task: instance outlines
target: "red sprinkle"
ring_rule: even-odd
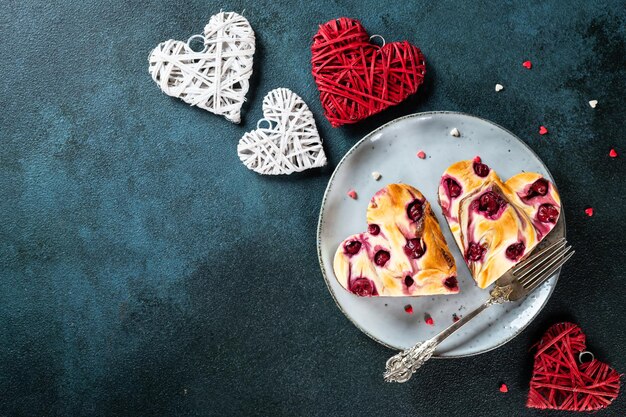
[[[499,389],[501,393],[507,393],[508,391],[508,386],[506,384],[502,383]]]
[[[455,313],[453,313],[452,318],[454,323],[458,322],[460,319],[460,317]]]
[[[409,304],[404,307],[405,312],[409,314],[413,314],[413,309],[412,305]]]
[[[591,207],[585,209],[585,212],[587,216],[592,217],[594,213],[594,209]]]
[[[432,317],[430,315],[426,314],[425,317],[425,323],[428,325],[432,326],[434,325],[434,321]]]
[[[347,195],[351,198],[355,200],[357,199],[357,194],[355,190],[352,189],[348,191]]]
[[[526,60],[528,61],[524,61],[522,64],[525,68],[530,69],[532,68],[532,64],[530,60]]]
[[[476,156],[473,160],[473,162],[478,163],[482,163],[481,157],[480,156]]]
[[[612,158],[616,158],[618,155],[617,151],[613,148],[612,148],[609,153],[609,156]]]
[[[542,135],[544,135],[548,133],[548,131],[546,127],[544,126],[540,126],[539,130],[539,134]]]
[[[426,157],[426,155],[424,151],[420,151],[417,153],[417,157],[421,159],[425,159]]]

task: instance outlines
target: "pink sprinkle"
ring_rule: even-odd
[[[526,60],[528,61],[524,61],[522,64],[525,68],[530,69],[532,68],[532,64],[530,60]]]
[[[616,158],[618,155],[617,151],[613,148],[612,148],[609,153],[609,156],[612,158]]]
[[[502,383],[499,389],[501,393],[507,393],[508,391],[508,386],[506,384]]]
[[[544,135],[548,133],[548,131],[546,127],[544,126],[540,126],[539,130],[539,134],[542,135]]]
[[[480,156],[476,156],[473,160],[473,162],[478,163],[482,163],[481,157]]]
[[[425,323],[428,325],[432,326],[434,325],[434,321],[432,317],[430,315],[426,314],[425,317]]]
[[[405,312],[409,314],[413,314],[413,309],[412,305],[409,304],[404,307]]]
[[[588,217],[592,217],[594,213],[594,209],[591,207],[585,209],[585,212]]]
[[[355,190],[352,189],[348,191],[347,195],[351,198],[355,200],[357,199],[357,194]]]
[[[425,159],[426,157],[426,155],[424,151],[420,151],[417,153],[417,157],[421,159]]]

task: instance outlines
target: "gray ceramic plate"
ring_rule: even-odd
[[[481,304],[487,296],[487,290],[481,290],[475,284],[455,243],[437,203],[437,188],[441,175],[448,166],[456,161],[474,158],[477,154],[505,180],[521,171],[538,172],[553,180],[546,167],[534,152],[511,132],[486,120],[466,114],[447,112],[432,112],[410,115],[393,121],[372,132],[356,144],[341,160],[330,180],[323,199],[318,226],[318,254],[322,271],[330,292],[342,312],[363,332],[383,345],[396,349],[405,349],[419,341],[428,339],[452,323],[453,314],[462,315]],[[334,254],[341,241],[349,235],[366,230],[366,207],[372,195],[387,184],[396,182],[408,183],[419,189],[431,203],[457,264],[461,293],[449,296],[403,297],[383,297],[361,298],[348,292],[336,281],[332,266]],[[522,331],[538,314],[549,298],[557,282],[559,272],[523,302],[496,306],[486,311],[441,344],[435,355],[439,357],[458,357],[478,354],[495,348],[509,341]],[[561,219],[549,238],[565,236],[564,219],[561,215]],[[345,194],[352,188],[358,192],[358,200],[353,200]],[[427,312],[434,320],[434,326],[425,325],[424,317]],[[449,132],[455,126],[461,133],[460,137],[452,137]],[[371,175],[372,171],[379,171],[383,177],[376,182]],[[422,149],[427,155],[426,160],[418,159],[415,154]],[[409,303],[415,312],[408,315],[403,308]]]

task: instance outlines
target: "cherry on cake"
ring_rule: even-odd
[[[450,166],[443,175],[439,187],[439,201],[452,233],[479,288],[486,288],[532,251],[541,240],[556,226],[561,210],[560,197],[553,184],[540,174],[528,172],[517,174],[504,183],[492,169],[478,157],[473,160],[460,161]]]
[[[413,187],[405,184],[390,184],[376,193],[370,201],[367,211],[367,232],[350,236],[339,245],[334,258],[334,272],[339,283],[347,290],[359,296],[410,296],[458,293],[459,289],[456,274],[456,266],[436,218],[429,203],[421,193]]]

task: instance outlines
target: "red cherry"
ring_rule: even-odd
[[[344,245],[344,251],[350,255],[354,255],[358,253],[360,251],[361,247],[361,242],[360,242],[356,240],[351,240],[353,241],[346,242]]]
[[[539,130],[539,134],[542,135],[544,135],[548,133],[548,131],[546,127],[544,126],[540,126]]]
[[[494,216],[500,209],[503,202],[499,195],[491,191],[488,191],[480,196],[478,209],[483,212],[490,216]]]
[[[406,255],[414,259],[420,258],[425,252],[425,247],[423,247],[419,238],[415,238],[413,239],[409,239],[404,247],[404,251]]]
[[[559,215],[559,210],[551,204],[546,204],[541,205],[538,210],[537,215],[538,220],[544,223],[556,223]]]
[[[448,194],[451,199],[454,198],[458,197],[461,193],[462,191],[461,187],[457,181],[451,178],[446,178],[445,182],[445,186],[447,189]]]
[[[373,235],[378,235],[380,232],[380,227],[376,224],[370,224],[368,227],[368,232]]]
[[[485,164],[479,161],[475,161],[473,164],[473,168],[475,173],[480,177],[485,177],[489,174],[490,168]]]
[[[522,64],[525,68],[530,69],[532,68],[532,62],[529,60],[525,61]]]
[[[407,208],[407,215],[409,219],[415,222],[416,222],[422,218],[423,212],[422,206],[420,201],[418,200],[414,200]]]
[[[380,250],[375,254],[374,259],[375,264],[381,267],[382,267],[388,262],[390,258],[390,254],[388,251]]]
[[[518,242],[508,246],[505,252],[506,257],[514,261],[516,261],[520,259],[524,252],[525,248],[525,244],[522,242]]]
[[[446,278],[444,282],[444,286],[451,290],[455,290],[458,289],[458,282],[456,277],[455,276],[451,276],[451,277]]]
[[[484,254],[485,250],[482,246],[475,242],[471,242],[473,243],[470,243],[465,256],[467,260],[475,262],[481,260]]]
[[[544,196],[548,193],[549,184],[547,180],[543,178],[540,178],[533,183],[530,187],[527,194],[526,199],[530,199],[537,196]]]
[[[350,291],[359,296],[364,296],[362,297],[368,296],[377,295],[375,288],[370,280],[366,278],[361,277],[354,280],[350,287]]]

